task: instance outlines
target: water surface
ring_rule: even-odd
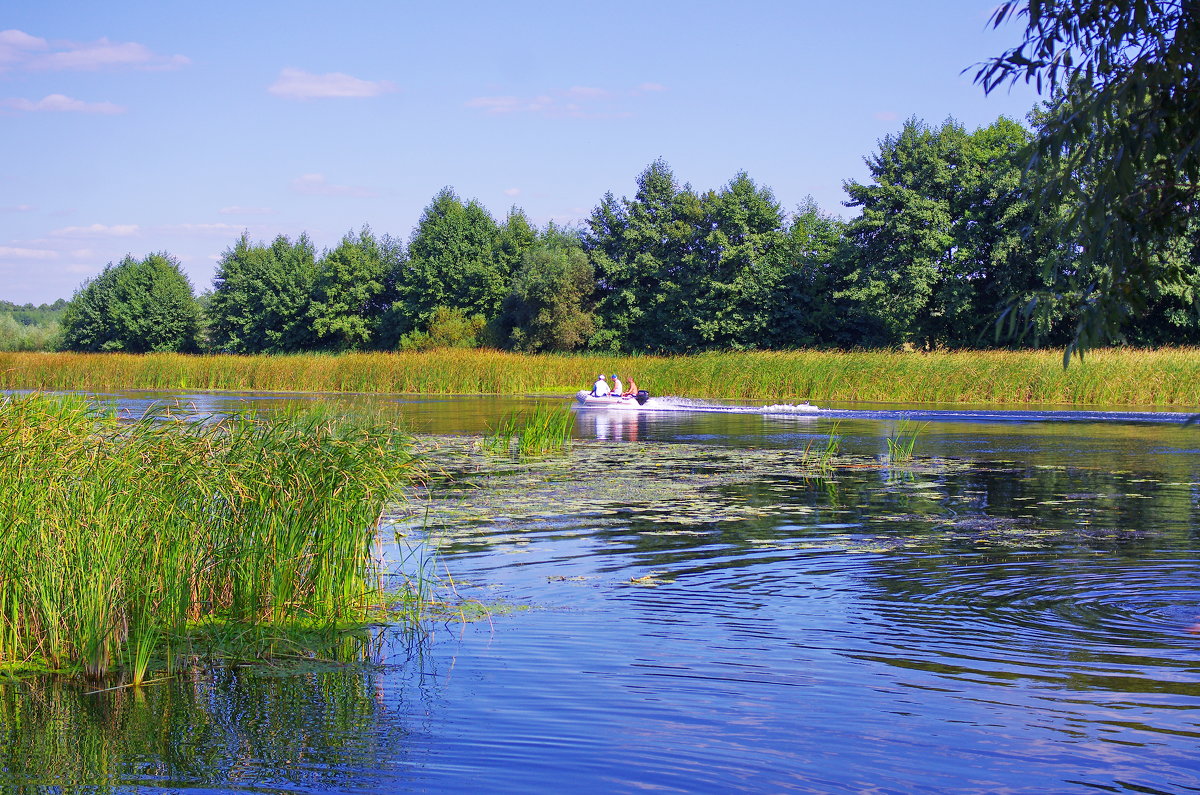
[[[6,759],[0,779],[11,788],[69,783],[118,789],[280,792],[492,791],[1107,792],[1200,791],[1200,636],[1189,631],[1200,621],[1200,433],[1181,413],[841,406],[815,415],[718,404],[638,412],[578,412],[571,454],[532,463],[485,457],[461,437],[484,432],[508,411],[562,398],[388,397],[327,398],[398,411],[413,430],[439,439],[439,459],[455,481],[415,495],[429,511],[398,510],[391,518],[396,560],[415,542],[436,545],[444,589],[493,607],[488,621],[435,623],[418,639],[384,628],[377,633],[376,666],[276,671],[243,667],[195,675],[132,693],[85,695],[69,685],[36,682],[0,687]],[[292,396],[186,395],[199,414],[306,399]],[[924,424],[912,464],[887,462],[886,438],[905,420]],[[844,466],[817,476],[801,460],[832,433],[842,437]],[[162,395],[117,395],[131,411]]]

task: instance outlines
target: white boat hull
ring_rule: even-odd
[[[633,396],[624,397],[614,396],[597,397],[587,391],[581,390],[576,395],[576,399],[580,405],[590,408],[608,408],[638,410],[642,407]]]

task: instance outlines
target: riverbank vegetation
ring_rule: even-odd
[[[849,221],[823,213],[810,199],[788,212],[769,189],[742,172],[718,189],[700,190],[680,181],[662,159],[638,175],[632,198],[606,193],[580,227],[534,227],[519,207],[499,221],[475,200],[464,201],[448,187],[433,197],[407,241],[363,228],[321,253],[305,235],[256,242],[243,233],[222,255],[211,288],[196,299],[177,262],[166,251],[112,265],[78,291],[64,315],[61,347],[78,351],[197,351],[233,354],[421,350],[482,347],[525,352],[586,352],[605,355],[674,354],[739,350],[949,348],[1069,346],[1086,327],[1087,348],[1110,341],[1142,347],[1200,343],[1200,237],[1193,222],[1146,253],[1151,271],[1128,305],[1104,304],[1104,335],[1096,330],[1093,298],[1115,265],[1080,244],[1062,219],[1072,217],[1067,198],[1052,206],[1029,193],[1028,154],[1051,111],[1038,108],[1027,126],[1004,117],[973,131],[950,119],[936,126],[911,118],[867,158],[870,180],[846,182],[847,205],[860,213]]]
[[[786,400],[936,403],[1200,406],[1200,349],[1166,348],[1157,350],[1101,349],[1064,371],[1060,354],[1046,351],[826,352],[821,351],[716,353],[676,357],[543,354],[533,355],[486,350],[248,356],[153,354],[0,353],[0,388],[54,390],[221,390],[462,394],[570,394],[592,383],[599,372],[630,376],[655,395],[777,402]]]
[[[372,552],[383,507],[417,471],[405,438],[389,429],[313,412],[259,419],[249,415],[186,423],[162,414],[129,420],[79,397],[32,395],[0,401],[0,593],[0,668],[73,672],[98,680],[116,671],[137,684],[153,666],[172,668],[189,656],[230,653],[247,658],[312,653],[312,643],[346,642],[346,631],[361,627],[386,600],[372,571]],[[405,593],[386,598],[401,604]]]

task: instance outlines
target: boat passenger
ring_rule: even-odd
[[[604,374],[599,374],[590,394],[597,397],[602,397],[606,396],[610,393],[610,389]]]
[[[632,397],[637,395],[638,389],[636,383],[632,377],[630,377],[628,386],[625,389],[621,394],[622,397]]]
[[[613,395],[619,396],[623,396],[624,392],[622,383],[617,373],[612,375],[613,383],[612,389],[611,391]]]

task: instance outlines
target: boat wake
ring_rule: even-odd
[[[780,416],[812,416],[822,412],[819,407],[807,403],[791,404],[775,404],[763,406],[731,405],[697,399],[667,396],[649,398],[644,405],[637,407],[642,411],[667,412],[694,412],[740,414],[754,414]]]

